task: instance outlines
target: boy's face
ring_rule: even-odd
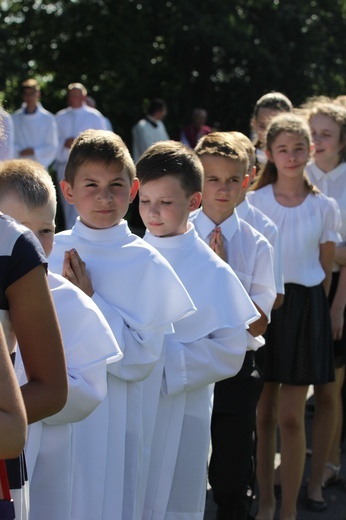
[[[182,187],[179,179],[170,175],[168,175],[156,180],[150,181],[140,186],[139,195],[139,209],[141,217],[147,229],[154,235],[160,237],[168,237],[182,234],[187,231],[187,223],[190,212],[198,208],[201,200],[201,195],[198,191],[188,197]]]
[[[221,224],[226,219],[233,214],[235,207],[242,192],[247,186],[249,179],[247,174],[244,175],[244,165],[238,161],[233,160],[219,155],[213,155],[203,154],[200,157],[204,170],[204,184],[202,196],[202,200],[203,212],[217,225]]]
[[[74,181],[73,187],[65,180],[61,181],[61,186],[65,199],[71,204],[75,204],[78,213],[82,222],[88,227],[94,229],[103,229],[112,227],[120,223],[127,211],[130,203],[135,198],[138,188],[138,178],[131,183],[128,173],[124,169],[120,170],[118,164],[111,164],[107,165],[103,163],[88,161],[83,164],[77,171]]]
[[[55,218],[56,204],[54,199],[50,200],[46,206],[30,209],[21,201],[19,196],[15,192],[5,195],[0,203],[1,211],[10,216],[33,231],[41,244],[48,259],[53,247],[55,229]]]

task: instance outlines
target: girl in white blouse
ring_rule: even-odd
[[[258,480],[260,496],[257,520],[272,520],[275,512],[274,481],[274,459],[276,447],[276,428],[279,423],[281,444],[281,484],[282,490],[280,520],[294,520],[296,516],[296,504],[304,468],[305,450],[304,410],[308,386],[312,384],[327,384],[334,380],[334,371],[330,317],[326,295],[329,290],[335,245],[340,239],[338,232],[340,217],[336,203],[319,192],[307,179],[305,168],[310,155],[311,141],[308,124],[295,114],[282,114],[272,120],[268,130],[266,147],[267,163],[249,195],[249,201],[269,216],[278,227],[281,234],[285,288],[284,304],[272,313],[272,321],[268,328],[264,350],[264,388],[259,402],[257,430],[258,436]],[[307,496],[307,506],[312,509],[317,504],[325,508],[323,497]]]
[[[346,353],[346,335],[345,318],[346,296],[346,160],[346,108],[332,103],[318,103],[310,110],[309,121],[315,150],[313,159],[307,166],[307,173],[311,181],[326,195],[334,198],[337,202],[341,211],[342,225],[341,233],[343,242],[336,248],[333,268],[331,290],[329,296],[334,347],[335,375],[335,383],[328,386],[329,394],[325,395],[324,387],[315,387],[315,396],[321,394],[325,398],[321,403],[315,399],[315,419],[319,418],[313,431],[323,442],[323,437],[327,442],[327,453],[322,461],[321,450],[317,450],[312,453],[312,462],[310,480],[320,478],[325,486],[340,482],[340,449],[342,429],[342,389],[345,375]],[[330,421],[329,411],[334,411],[334,420]]]

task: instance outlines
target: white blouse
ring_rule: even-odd
[[[283,270],[285,283],[294,283],[308,286],[316,286],[324,280],[325,274],[319,259],[320,253],[320,245],[329,241],[338,243],[342,240],[339,231],[341,224],[340,212],[334,199],[329,198],[321,193],[315,195],[310,193],[300,205],[292,207],[284,206],[277,202],[273,190],[272,184],[258,190],[249,192],[249,202],[258,208],[274,221],[280,231],[283,260]]]
[[[342,227],[340,232],[344,241],[346,241],[346,162],[341,163],[334,169],[326,173],[316,166],[315,162],[311,162],[306,166],[306,171],[311,182],[318,187],[323,194],[329,197],[333,197],[337,202],[341,213]]]

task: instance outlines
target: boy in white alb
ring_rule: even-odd
[[[153,248],[131,233],[123,218],[138,189],[138,181],[135,177],[135,167],[128,150],[120,137],[109,131],[89,130],[80,135],[73,144],[62,183],[62,190],[67,201],[75,206],[80,216],[72,229],[56,235],[51,267],[57,272],[61,272],[93,298],[107,319],[124,355],[121,362],[108,366],[108,398],[84,421],[78,424],[79,467],[74,474],[86,474],[87,486],[80,481],[75,481],[72,514],[74,519],[93,520],[125,520],[140,519],[142,515],[141,497],[146,483],[143,471],[143,444],[142,395],[143,380],[151,373],[160,357],[165,333],[172,331],[171,324],[196,309],[184,287],[166,260]]]
[[[209,469],[209,481],[213,490],[214,499],[218,506],[218,520],[247,520],[249,512],[254,484],[253,459],[254,450],[253,439],[255,427],[256,408],[262,385],[254,365],[254,351],[265,343],[261,335],[265,331],[276,295],[273,267],[273,250],[268,241],[250,225],[238,217],[235,207],[241,191],[248,183],[248,157],[241,142],[235,147],[235,139],[225,132],[213,132],[200,140],[195,150],[201,160],[204,170],[204,182],[202,196],[202,207],[192,214],[191,219],[200,237],[225,261],[233,268],[261,315],[259,320],[250,325],[247,335],[247,345],[248,349],[242,368],[236,377],[216,383],[214,391],[214,402],[212,420],[212,454]]]
[[[74,427],[72,423],[82,420],[92,412],[106,396],[106,359],[111,358],[114,363],[123,357],[107,322],[97,307],[88,296],[68,281],[59,275],[48,272],[48,280],[62,335],[67,367],[69,389],[67,403],[59,413],[30,425],[25,452],[30,486],[30,519],[45,518],[52,520],[70,519],[72,488],[75,452],[74,447]],[[34,161],[22,159],[2,162],[0,170],[0,205],[4,212],[31,229],[40,241],[47,257],[49,256],[53,246],[56,205],[55,189],[50,176],[42,166]],[[16,373],[21,385],[25,384],[27,380],[19,351],[16,358]]]
[[[197,308],[197,312],[174,325],[175,333],[166,337],[162,369],[152,374],[145,383],[150,389],[157,382],[162,385],[150,457],[149,473],[143,520],[176,520],[189,518],[203,520],[205,502],[207,462],[210,438],[210,410],[211,384],[222,379],[234,376],[242,366],[247,344],[246,329],[249,324],[259,318],[258,312],[231,268],[224,262],[198,237],[193,225],[188,222],[189,213],[200,205],[203,171],[199,159],[189,148],[178,142],[168,141],[154,144],[143,154],[137,164],[137,174],[140,181],[139,206],[141,217],[147,229],[144,239],[159,250],[170,263],[188,290]]]

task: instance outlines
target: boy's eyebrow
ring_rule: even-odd
[[[282,148],[287,146],[287,144],[285,143],[275,146],[278,148]],[[299,141],[294,144],[296,145],[301,145],[305,143],[304,139],[301,140],[303,141]]]
[[[88,177],[90,176],[82,178],[85,181],[93,181],[98,180],[98,176],[92,177]],[[110,182],[117,180],[123,180],[125,179],[121,176],[117,176],[110,179]]]
[[[237,172],[237,173],[230,174],[229,177],[241,177],[245,175],[245,174],[241,172]],[[205,172],[204,176],[214,177],[218,175],[217,173],[211,173]]]
[[[46,221],[41,223],[42,226],[54,226],[55,228],[55,223],[53,222]],[[27,227],[29,227],[30,224],[31,223],[24,220],[23,221],[22,219],[21,224]]]
[[[161,198],[167,198],[171,199],[175,198],[174,195],[164,194],[158,196]],[[140,196],[144,197],[148,196],[148,195],[142,192],[142,194],[139,190],[139,196],[142,197]]]

